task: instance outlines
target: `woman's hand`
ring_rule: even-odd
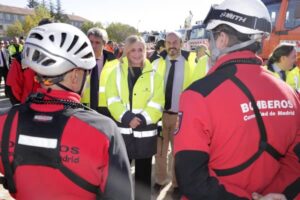
[[[141,119],[137,117],[135,117],[130,121],[129,126],[134,129],[140,125],[141,121]]]

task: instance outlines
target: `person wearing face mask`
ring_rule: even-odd
[[[113,70],[107,82],[107,88],[106,93],[108,109],[119,127],[125,142],[128,156],[130,161],[135,160],[135,198],[138,200],[151,200],[151,178],[152,156],[156,153],[157,143],[157,122],[161,117],[164,104],[164,99],[163,80],[153,68],[151,64],[146,58],[146,45],[143,39],[135,34],[127,38],[125,42],[124,55],[119,66]]]
[[[52,23],[32,28],[25,42],[22,64],[34,71],[41,86],[35,94],[30,95],[26,103],[14,106],[9,110],[2,111],[0,115],[0,131],[1,145],[0,172],[5,176],[0,178],[1,182],[16,199],[42,199],[49,200],[53,199],[76,200],[83,199],[87,200],[104,199],[121,199],[132,200],[133,196],[130,169],[123,140],[117,127],[112,120],[88,108],[79,102],[88,73],[96,64],[95,57],[90,41],[82,31],[72,25],[60,23]]]
[[[294,45],[284,43],[277,46],[272,53],[267,63],[267,68],[277,77],[281,79],[288,84],[293,88],[299,91],[300,89],[300,76],[299,67],[295,66],[297,54],[296,50]]]
[[[184,199],[201,200],[253,200],[277,200],[300,199],[300,102],[298,93],[267,70],[262,65],[262,59],[255,54],[260,48],[262,41],[271,31],[271,20],[268,10],[260,0],[243,1],[237,0],[225,0],[211,9],[204,22],[210,32],[211,59],[214,64],[207,76],[190,85],[181,96],[179,110],[181,114],[178,125],[178,130],[174,140],[176,176],[180,191],[184,195]]]

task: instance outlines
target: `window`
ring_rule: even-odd
[[[11,15],[8,13],[6,13],[5,16],[6,21],[10,21],[11,19]]]
[[[271,13],[271,20],[274,24],[276,17],[277,13],[273,11]]]
[[[0,20],[4,19],[4,13],[0,13]]]
[[[298,26],[300,26],[300,20],[299,16],[295,16],[300,14],[296,12],[299,12],[300,6],[300,1],[298,0],[291,0],[290,2],[289,0],[288,9],[286,15],[285,27],[289,29],[292,29]]]
[[[13,20],[14,22],[18,20],[18,15],[13,15]]]
[[[270,14],[271,18],[272,25],[274,25],[277,19],[280,6],[280,3],[274,3],[267,5],[268,10]]]
[[[197,28],[192,28],[191,34],[190,37],[191,41],[193,39],[201,39],[206,37],[206,32],[205,28],[201,27]]]

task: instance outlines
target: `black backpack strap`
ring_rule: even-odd
[[[14,171],[18,165],[27,164],[33,164],[38,165],[42,163],[35,163],[31,161],[22,160],[21,162],[18,162],[18,158],[14,157],[12,164],[10,164],[9,159],[9,142],[10,132],[13,120],[15,115],[18,110],[22,110],[28,112],[28,107],[24,106],[14,106],[9,112],[6,119],[3,130],[1,147],[2,151],[2,161],[4,168],[4,177],[0,177],[0,183],[2,183],[6,189],[8,189],[10,193],[16,193],[16,189],[13,177]],[[98,186],[92,184],[73,172],[69,169],[63,165],[62,161],[57,154],[57,161],[54,167],[58,169],[70,180],[77,185],[83,189],[95,194],[97,198],[95,199],[101,199],[102,193]],[[75,113],[78,109],[68,109],[63,112],[63,116],[64,115],[68,118]],[[52,166],[54,164],[48,163],[49,166]],[[14,150],[17,151],[17,145]]]
[[[259,158],[260,155],[265,151],[269,153],[274,159],[279,160],[279,159],[284,156],[278,152],[275,148],[268,143],[267,138],[266,129],[261,115],[255,99],[254,98],[254,97],[248,88],[239,78],[234,75],[230,77],[230,79],[247,97],[250,101],[254,112],[256,121],[259,129],[260,137],[259,147],[258,151],[245,162],[237,166],[232,168],[219,170],[217,169],[214,170],[218,176],[225,176],[240,172],[248,167]],[[230,63],[223,67],[236,68],[236,66],[232,63]],[[226,73],[227,70],[222,70]]]
[[[266,130],[263,120],[258,107],[256,101],[253,96],[252,94],[245,84],[239,79],[235,76],[234,76],[230,78],[236,85],[236,86],[240,88],[250,101],[254,111],[255,117],[256,120],[260,131],[261,140],[262,142],[266,142],[267,141],[267,137]]]
[[[254,98],[252,94],[245,84],[239,79],[235,76],[234,75],[231,79],[244,93],[248,98],[253,106],[253,109],[256,117],[255,118],[257,122],[260,133],[261,139],[260,138],[259,153],[260,151],[264,151],[268,152],[271,156],[277,160],[284,156],[278,152],[275,148],[268,143],[268,142],[265,125],[264,123],[258,107],[255,99]]]
[[[258,107],[254,98],[252,94],[248,88],[240,79],[235,76],[237,70],[235,64],[246,64],[261,65],[261,61],[258,59],[252,58],[254,59],[238,59],[230,60],[222,65],[213,73],[193,83],[188,89],[193,90],[200,93],[205,97],[209,95],[214,90],[224,82],[230,80],[245,94],[252,104],[260,135],[259,148],[257,152],[253,155],[246,161],[238,166],[227,169],[214,169],[215,173],[219,176],[225,176],[234,174],[239,172],[245,169],[258,159],[261,154],[265,151],[269,153],[273,157],[278,160],[283,156],[272,146],[267,142],[267,138],[266,129],[261,115]]]
[[[75,184],[84,189],[96,195],[96,200],[101,199],[103,195],[102,191],[100,190],[99,186],[92,184],[87,181],[72,171],[68,168],[64,166],[61,160],[60,159],[56,167],[70,180]],[[68,116],[69,117],[75,114],[78,110],[79,109],[68,109],[64,111],[64,115]]]
[[[258,107],[254,98],[252,94],[245,84],[239,79],[235,76],[233,76],[229,79],[234,83],[240,88],[250,101],[254,111],[256,121],[259,129],[260,137],[260,142],[258,151],[253,155],[245,162],[235,167],[227,169],[222,169],[220,170],[216,169],[214,170],[218,176],[225,176],[240,172],[248,167],[259,158],[260,155],[265,151],[267,152],[273,157],[277,160],[281,158],[284,155],[282,155],[273,147],[269,144],[268,145],[267,138],[266,129],[261,115]]]
[[[10,133],[13,120],[17,111],[20,106],[18,104],[17,106],[13,106],[11,110],[8,112],[7,117],[5,121],[4,127],[2,133],[2,144],[1,142],[2,155],[1,157],[4,170],[4,177],[0,177],[2,178],[0,180],[4,187],[4,188],[8,189],[10,193],[16,193],[16,188],[13,177],[13,173],[11,165],[9,159],[9,145]]]
[[[60,163],[57,167],[67,178],[80,187],[92,193],[96,194],[98,198],[102,196],[102,193],[98,186],[92,184],[88,182],[76,174],[66,167],[60,162]]]

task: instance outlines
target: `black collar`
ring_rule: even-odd
[[[188,60],[190,53],[189,51],[181,50],[181,55],[185,58],[183,59]],[[167,55],[168,55],[166,50],[165,50],[161,52],[160,55],[164,60],[166,59]]]

